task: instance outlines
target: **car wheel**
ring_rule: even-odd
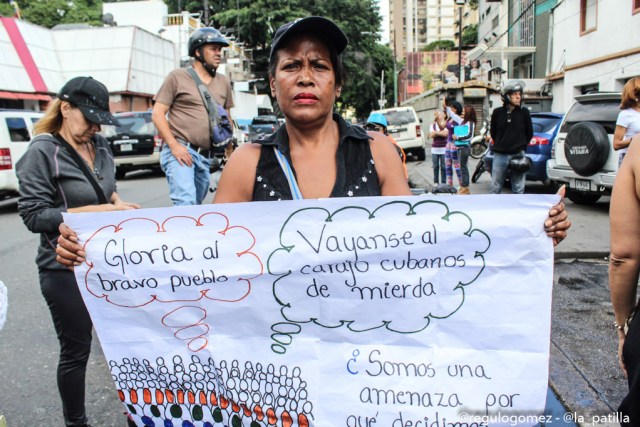
[[[426,152],[424,148],[420,148],[416,150],[415,149],[414,153],[419,161],[423,161],[426,160]]]
[[[574,191],[569,190],[567,193],[567,198],[573,202],[577,204],[584,205],[590,205],[594,204],[601,198],[601,194],[586,193],[582,193]]]
[[[124,179],[127,171],[125,169],[121,168],[116,168],[116,170],[115,174],[116,180],[120,180]]]
[[[572,169],[578,174],[582,176],[591,176],[600,170],[606,162],[610,153],[610,144],[606,130],[600,124],[593,122],[581,122],[573,126],[569,131],[565,140],[564,149],[565,156]]]

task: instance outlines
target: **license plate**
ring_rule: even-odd
[[[589,180],[575,179],[574,188],[577,190],[586,191],[590,191],[590,182]]]
[[[402,133],[407,131],[407,128],[398,128],[394,129],[388,129],[388,133]]]
[[[132,144],[120,144],[120,150],[121,152],[125,152],[132,151]]]

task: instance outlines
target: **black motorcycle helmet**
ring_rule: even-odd
[[[194,31],[189,38],[188,43],[188,52],[189,56],[194,58],[202,63],[205,69],[213,76],[215,76],[216,69],[204,62],[202,47],[206,44],[215,43],[224,46],[229,46],[229,43],[219,30],[212,27],[203,27]],[[200,51],[200,55],[196,57],[196,51]]]
[[[524,83],[520,80],[513,80],[505,83],[501,91],[501,97],[504,105],[508,105],[510,101],[509,96],[510,95],[516,92],[524,93]]]
[[[224,46],[229,46],[229,43],[219,30],[212,27],[204,27],[196,30],[192,33],[188,41],[188,55],[195,58],[195,53],[197,49],[201,46],[205,44],[211,43],[215,43],[220,44]]]

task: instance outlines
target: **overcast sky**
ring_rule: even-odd
[[[380,7],[380,12],[382,16],[381,40],[381,42],[385,44],[389,42],[389,17],[388,19],[389,11],[389,0],[376,0]]]

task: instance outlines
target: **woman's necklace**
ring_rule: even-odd
[[[100,173],[99,169],[98,169],[96,164],[95,147],[92,140],[88,142],[82,145],[84,145],[88,155],[88,162],[96,177],[100,180],[104,179],[103,178]]]
[[[85,143],[79,144],[78,151],[84,160],[88,163],[90,170],[92,170],[95,175],[99,180],[103,179],[98,168],[96,164],[95,147],[92,140]]]

